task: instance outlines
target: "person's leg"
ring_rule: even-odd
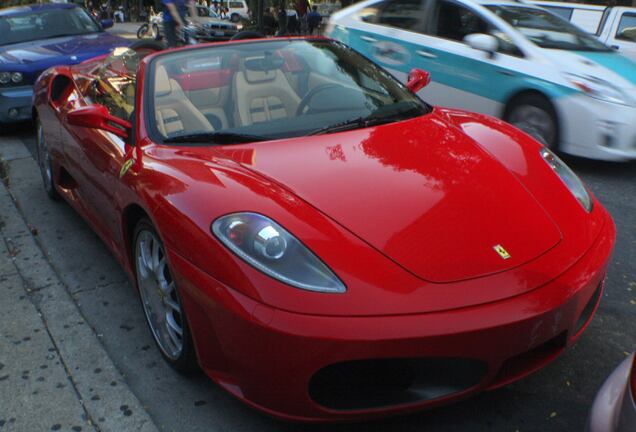
[[[301,17],[301,32],[304,36],[305,35],[308,33],[308,25],[307,16],[306,14]]]
[[[164,35],[166,39],[167,46],[170,48],[177,47],[176,27],[176,23],[174,21],[164,22],[163,23]]]

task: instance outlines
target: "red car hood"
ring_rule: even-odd
[[[469,137],[433,114],[411,120],[373,128],[326,135],[241,146],[244,152],[233,146],[226,155],[280,184],[340,224],[416,276],[432,282],[450,282],[487,275],[513,268],[534,259],[553,247],[561,240],[561,232],[542,207],[507,169]],[[510,255],[504,257],[497,252],[499,245]],[[240,158],[247,153],[249,158]]]

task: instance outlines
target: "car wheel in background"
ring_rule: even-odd
[[[54,200],[59,199],[59,195],[55,187],[55,183],[49,149],[48,145],[46,141],[42,125],[39,119],[36,119],[36,155],[38,164],[42,178],[45,191],[49,197]]]
[[[556,112],[550,101],[544,96],[537,94],[524,94],[514,99],[509,105],[503,119],[532,136],[547,147],[553,149],[557,149],[558,145],[559,135],[558,120]]]
[[[168,262],[163,244],[157,232],[147,218],[139,221],[135,229],[132,248],[137,285],[144,313],[152,335],[161,353],[168,363],[179,372],[185,373],[196,370],[197,365],[194,347],[190,334],[184,309],[174,280]]]
[[[133,42],[129,47],[129,48],[137,52],[142,57],[157,51],[160,51],[166,48],[164,44],[160,42],[153,40],[147,39],[144,39]]]
[[[235,23],[240,21],[240,17],[239,14],[235,13],[232,13],[230,17],[231,21]]]

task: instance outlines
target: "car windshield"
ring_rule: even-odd
[[[324,40],[275,40],[211,46],[162,54],[152,60],[150,67],[150,103],[148,107],[149,129],[155,141],[169,143],[223,144],[321,134],[403,120],[428,113],[431,108],[389,74],[359,54],[339,42]]]
[[[0,17],[0,34],[2,34],[0,45],[5,45],[64,36],[71,36],[98,32],[102,30],[91,16],[82,8],[77,7],[73,8],[53,9],[40,10],[35,12],[14,14]]]
[[[498,5],[488,5],[487,8],[514,27],[532,42],[542,48],[568,50],[593,51],[612,51],[595,38],[576,27],[567,21],[551,13],[541,9],[520,6]]]

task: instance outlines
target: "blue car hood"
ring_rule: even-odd
[[[106,32],[100,32],[83,35],[62,37],[18,43],[0,47],[0,70],[24,73],[33,82],[40,73],[52,66],[76,64],[88,59],[110,52],[114,47],[130,46],[130,41]]]

